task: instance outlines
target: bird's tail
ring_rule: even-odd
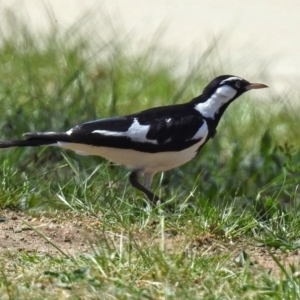
[[[27,147],[34,146],[32,147],[47,145],[54,145],[58,143],[56,142],[68,142],[70,141],[70,137],[69,135],[65,133],[47,132],[30,132],[32,133],[27,133],[23,135],[27,138],[23,140],[2,141],[4,142],[0,142],[0,150],[1,148],[22,147]]]

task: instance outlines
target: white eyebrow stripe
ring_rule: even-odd
[[[220,84],[224,84],[226,82],[231,81],[238,80],[242,81],[243,79],[239,77],[231,77],[229,78],[228,78],[222,81]]]

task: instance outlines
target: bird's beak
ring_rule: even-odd
[[[246,86],[246,90],[257,89],[268,88],[268,86],[263,84],[257,83],[250,83],[250,84]]]

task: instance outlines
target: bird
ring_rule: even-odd
[[[0,148],[20,147],[55,146],[76,152],[77,154],[99,156],[130,169],[129,181],[133,187],[144,193],[153,205],[160,203],[160,198],[150,190],[153,177],[156,173],[166,171],[180,166],[192,160],[209,140],[215,136],[220,119],[230,103],[249,90],[267,88],[267,85],[259,83],[251,83],[240,77],[232,75],[222,75],[213,79],[204,89],[202,94],[185,103],[151,108],[140,112],[124,116],[111,117],[90,121],[76,126],[65,132],[30,132],[23,135],[25,139],[6,141],[0,142]]]

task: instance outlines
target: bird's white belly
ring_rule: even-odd
[[[124,165],[130,168],[138,170],[147,173],[154,173],[162,171],[166,171],[184,164],[194,158],[198,149],[205,140],[205,138],[190,147],[181,151],[151,153],[141,152],[130,149],[122,149],[107,147],[100,147],[76,143],[57,142],[56,146],[74,151],[78,154],[83,155],[89,155],[100,156],[121,165]]]

